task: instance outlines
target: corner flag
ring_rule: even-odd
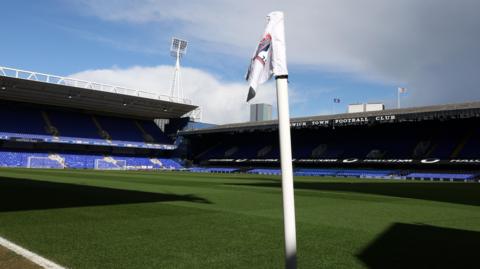
[[[283,12],[273,12],[267,15],[267,23],[266,28],[250,62],[250,65],[246,75],[246,79],[249,83],[249,90],[247,98],[247,102],[255,97],[257,87],[270,79],[273,75],[278,76],[288,75],[286,61],[284,23]]]
[[[284,221],[285,253],[285,265],[287,269],[295,269],[297,264],[296,231],[293,176],[292,161],[288,89],[288,74],[286,60],[285,38],[284,27],[284,19],[283,12],[277,11],[267,15],[267,26],[260,42],[252,58],[246,78],[249,83],[249,93],[247,98],[247,102],[255,96],[255,91],[258,85],[264,83],[274,75],[276,80],[278,117],[280,145],[280,155],[282,175],[282,190]]]

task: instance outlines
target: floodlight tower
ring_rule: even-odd
[[[171,87],[171,95],[172,97],[176,97],[178,101],[179,101],[184,98],[183,93],[183,88],[181,87],[180,74],[180,60],[186,53],[187,46],[188,42],[186,40],[182,40],[174,37],[172,39],[170,51],[171,55],[172,56],[176,58],[176,63],[174,73],[174,75]]]

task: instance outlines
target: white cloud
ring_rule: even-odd
[[[265,15],[273,9],[285,10],[286,16],[287,48],[290,63],[351,72],[364,78],[410,87],[412,105],[469,100],[480,97],[477,87],[480,83],[480,77],[476,72],[480,67],[480,37],[477,32],[480,27],[480,0],[408,0],[396,1],[374,0],[301,0],[297,1],[279,0],[263,0],[224,1],[220,0],[184,1],[144,0],[135,1],[123,0],[108,1],[83,0],[79,6],[84,12],[108,21],[138,24],[152,23],[169,24],[186,37],[208,42],[211,50],[216,49],[245,59],[249,57],[262,30]]]
[[[249,117],[249,104],[246,103],[246,97],[248,88],[246,83],[229,83],[221,81],[214,76],[202,70],[191,68],[182,68],[182,84],[184,91],[185,97],[191,99],[195,105],[199,105],[202,109],[203,122],[220,123],[227,123],[248,121]],[[70,77],[143,90],[157,94],[170,95],[170,86],[173,76],[173,67],[169,66],[143,67],[138,66],[124,69],[114,68],[108,69],[88,70],[70,75]],[[275,92],[271,83],[264,85],[257,92],[257,96],[253,102],[262,102],[273,103],[275,100]]]

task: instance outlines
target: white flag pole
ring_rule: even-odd
[[[272,28],[272,45],[273,52],[272,57],[273,73],[275,74],[277,93],[277,101],[279,125],[280,155],[281,159],[283,204],[284,220],[285,254],[285,267],[288,269],[296,269],[297,265],[296,226],[293,177],[291,145],[290,122],[289,110],[288,87],[288,76],[286,56],[284,21],[283,12],[273,12],[268,15]]]
[[[246,78],[249,82],[250,86],[247,102],[255,96],[255,90],[258,85],[268,80],[274,74],[276,79],[279,132],[281,162],[284,223],[285,249],[285,267],[288,269],[296,269],[297,264],[296,233],[294,194],[291,143],[288,92],[288,74],[286,56],[284,22],[284,16],[282,11],[275,11],[268,14],[267,19],[267,25],[263,36],[251,62]]]
[[[294,193],[291,146],[290,124],[288,91],[288,76],[276,76],[277,98],[279,121],[279,129],[280,147],[281,159],[282,181],[283,202],[284,222],[285,250],[286,269],[296,269],[296,254],[297,250],[296,245],[296,229],[295,216]]]

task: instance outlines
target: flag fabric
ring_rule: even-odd
[[[247,98],[247,102],[254,98],[259,85],[269,80],[273,75],[278,76],[288,76],[288,72],[286,62],[285,39],[284,32],[284,19],[283,12],[278,11],[272,12],[267,16],[267,25],[263,35],[253,55],[246,75],[246,79],[249,84],[249,90]]]
[[[333,101],[335,103],[339,103],[342,101],[338,98],[334,98]]]
[[[406,93],[407,91],[407,89],[402,87],[399,87],[398,89],[398,93]]]

